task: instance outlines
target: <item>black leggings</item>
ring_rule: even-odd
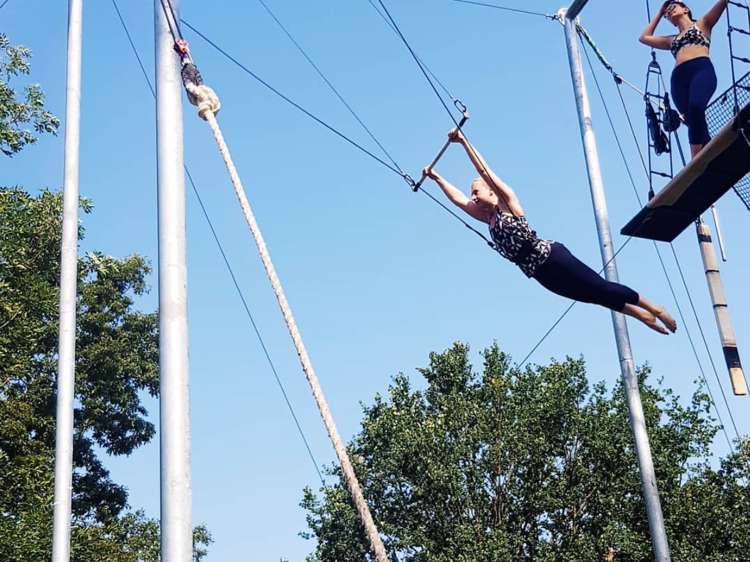
[[[717,87],[717,78],[713,65],[708,57],[699,57],[687,61],[675,67],[672,74],[671,81],[672,98],[679,111],[685,118],[688,129],[689,142],[693,145],[705,145],[710,141],[711,137],[709,133],[705,112],[711,98]]]
[[[592,269],[579,260],[561,243],[553,242],[549,256],[536,271],[533,277],[543,286],[550,291],[558,295],[581,302],[597,304],[618,312],[622,311],[626,304],[637,304],[639,300],[639,294],[626,286],[605,280]]]

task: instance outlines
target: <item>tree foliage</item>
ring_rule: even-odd
[[[144,293],[150,268],[144,259],[136,255],[122,259],[91,253],[79,259],[76,349],[76,395],[74,453],[74,512],[76,516],[101,521],[117,516],[126,504],[127,494],[122,487],[113,482],[95,450],[96,445],[113,455],[127,455],[152,438],[155,431],[139,396],[141,390],[156,396],[158,388],[158,321],[156,313],[146,314],[133,309],[133,298]],[[35,198],[19,189],[0,190],[0,224],[7,225],[0,237],[0,381],[0,417],[4,422],[0,428],[0,442],[10,461],[54,448],[57,371],[60,233],[62,196],[46,191]],[[90,211],[90,203],[84,200],[81,207]]]
[[[97,451],[101,449],[112,455],[127,455],[153,438],[155,431],[140,397],[144,391],[155,397],[158,392],[158,314],[135,311],[133,300],[147,291],[146,279],[151,270],[145,259],[137,255],[121,259],[93,252],[82,257],[78,263],[74,461],[71,555],[73,561],[156,562],[159,558],[159,522],[148,518],[141,512],[125,512],[128,492],[112,480]],[[0,190],[0,561],[29,562],[51,558],[57,358],[62,195],[44,191],[35,198],[18,188]],[[195,529],[195,561],[204,559],[211,536],[203,526]],[[91,212],[90,201],[81,200],[82,211]]]
[[[127,490],[113,481],[97,451],[126,456],[152,439],[155,431],[141,398],[145,392],[155,397],[158,392],[158,314],[136,311],[134,301],[148,290],[146,280],[152,269],[139,254],[121,259],[91,251],[78,261],[75,385],[73,505],[71,537],[71,561],[157,562],[160,555],[159,521],[147,517],[142,511],[127,512]],[[51,558],[54,479],[54,455],[57,371],[62,194],[45,191],[34,197],[19,188],[0,188],[0,559],[4,562],[35,562]],[[56,132],[59,122],[45,110],[40,86],[28,86],[22,98],[7,85],[11,77],[29,73],[30,49],[10,46],[8,39],[0,33],[0,150],[9,157],[37,141],[32,132],[21,127],[30,124],[37,133]],[[212,538],[205,526],[194,528],[194,561],[202,561]],[[86,214],[92,211],[91,202],[83,198],[79,205]],[[79,240],[85,232],[79,226]]]
[[[56,134],[60,124],[58,119],[44,109],[44,96],[40,86],[36,84],[26,85],[21,93],[9,86],[11,79],[20,75],[28,75],[30,71],[31,50],[22,46],[11,46],[8,37],[0,32],[0,151],[7,156],[12,156],[22,150],[25,146],[36,143],[38,139],[36,134],[49,133]]]
[[[365,407],[361,430],[348,447],[357,472],[392,559],[407,562],[602,562],[645,562],[654,560],[623,388],[608,391],[603,384],[589,385],[583,360],[570,360],[518,371],[496,345],[484,352],[484,372],[474,373],[466,346],[456,344],[450,351],[431,355],[429,367],[420,370],[427,383],[425,390],[415,390],[405,375],[396,376],[386,397],[377,396],[373,405]],[[750,497],[747,456],[731,455],[713,467],[708,449],[718,429],[711,417],[708,398],[699,388],[687,407],[669,390],[649,383],[649,369],[643,368],[638,375],[673,559],[683,562],[746,561],[749,550]],[[338,468],[329,469],[339,480],[316,494],[306,489],[302,505],[308,512],[309,537],[319,542],[309,562],[348,562],[374,560]]]

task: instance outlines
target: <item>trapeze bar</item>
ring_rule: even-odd
[[[428,167],[428,169],[432,169],[438,162],[448,148],[452,141],[448,139]],[[469,113],[464,108],[462,118],[458,124],[458,129],[462,129],[462,128],[466,122],[470,117]],[[423,171],[418,182],[411,187],[414,192],[418,191],[421,186],[426,178],[426,176]]]

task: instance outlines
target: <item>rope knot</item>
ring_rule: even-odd
[[[197,103],[193,104],[198,106],[198,115],[205,120],[208,119],[206,114],[210,111],[214,114],[218,113],[221,107],[220,101],[216,93],[209,87],[204,85],[203,85],[195,86],[192,93],[197,97]]]
[[[214,115],[219,112],[221,107],[220,101],[216,93],[209,87],[204,84],[200,72],[196,66],[191,63],[184,64],[181,74],[183,81],[190,103],[198,107],[198,112],[201,118],[207,120],[207,113],[211,111]]]

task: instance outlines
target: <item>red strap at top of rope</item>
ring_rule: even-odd
[[[174,49],[180,56],[182,58],[190,57],[189,48],[188,42],[183,39],[176,39],[175,42]]]

